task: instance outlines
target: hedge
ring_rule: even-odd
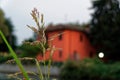
[[[75,61],[70,61],[70,60],[66,62],[65,63],[62,67],[61,69],[60,76],[60,80],[120,80],[120,62],[113,63],[109,64],[104,63],[98,59],[86,59],[82,61],[73,62]]]

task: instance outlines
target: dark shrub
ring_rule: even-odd
[[[98,59],[86,59],[78,62],[70,61],[70,60],[65,63],[62,67],[60,74],[60,80],[119,80],[120,78],[120,66],[119,68],[120,63],[118,63],[106,64],[101,61]]]

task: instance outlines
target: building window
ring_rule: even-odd
[[[80,41],[82,42],[83,41],[83,37],[80,33]]]
[[[79,56],[77,52],[75,51],[74,50],[73,56],[74,60],[79,60]]]
[[[62,58],[62,50],[59,50],[59,58]]]
[[[90,52],[89,55],[91,59],[93,56],[93,52]]]
[[[59,32],[60,36],[59,34],[59,40],[62,40],[62,36],[64,36],[60,33]]]
[[[48,40],[48,34],[46,34],[46,40]]]

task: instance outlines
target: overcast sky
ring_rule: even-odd
[[[47,25],[51,23],[55,24],[64,23],[64,24],[67,23],[73,22],[71,23],[79,22],[81,25],[81,23],[85,23],[89,22],[91,18],[90,14],[92,13],[92,10],[89,10],[92,4],[91,5],[91,0],[0,0],[0,6],[3,10],[5,14],[6,17],[11,19],[12,22],[15,27],[14,29],[15,31],[15,35],[17,36],[18,40],[18,44],[20,44],[23,40],[28,38],[32,36],[33,34],[33,32],[27,27],[26,26],[27,24],[32,25],[34,25],[34,21],[33,21],[31,16],[30,13],[33,8],[37,8],[39,11],[40,12],[44,14],[45,22],[46,26]]]

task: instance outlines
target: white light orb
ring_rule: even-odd
[[[104,53],[102,52],[101,51],[98,55],[99,58],[103,58],[104,57]]]

